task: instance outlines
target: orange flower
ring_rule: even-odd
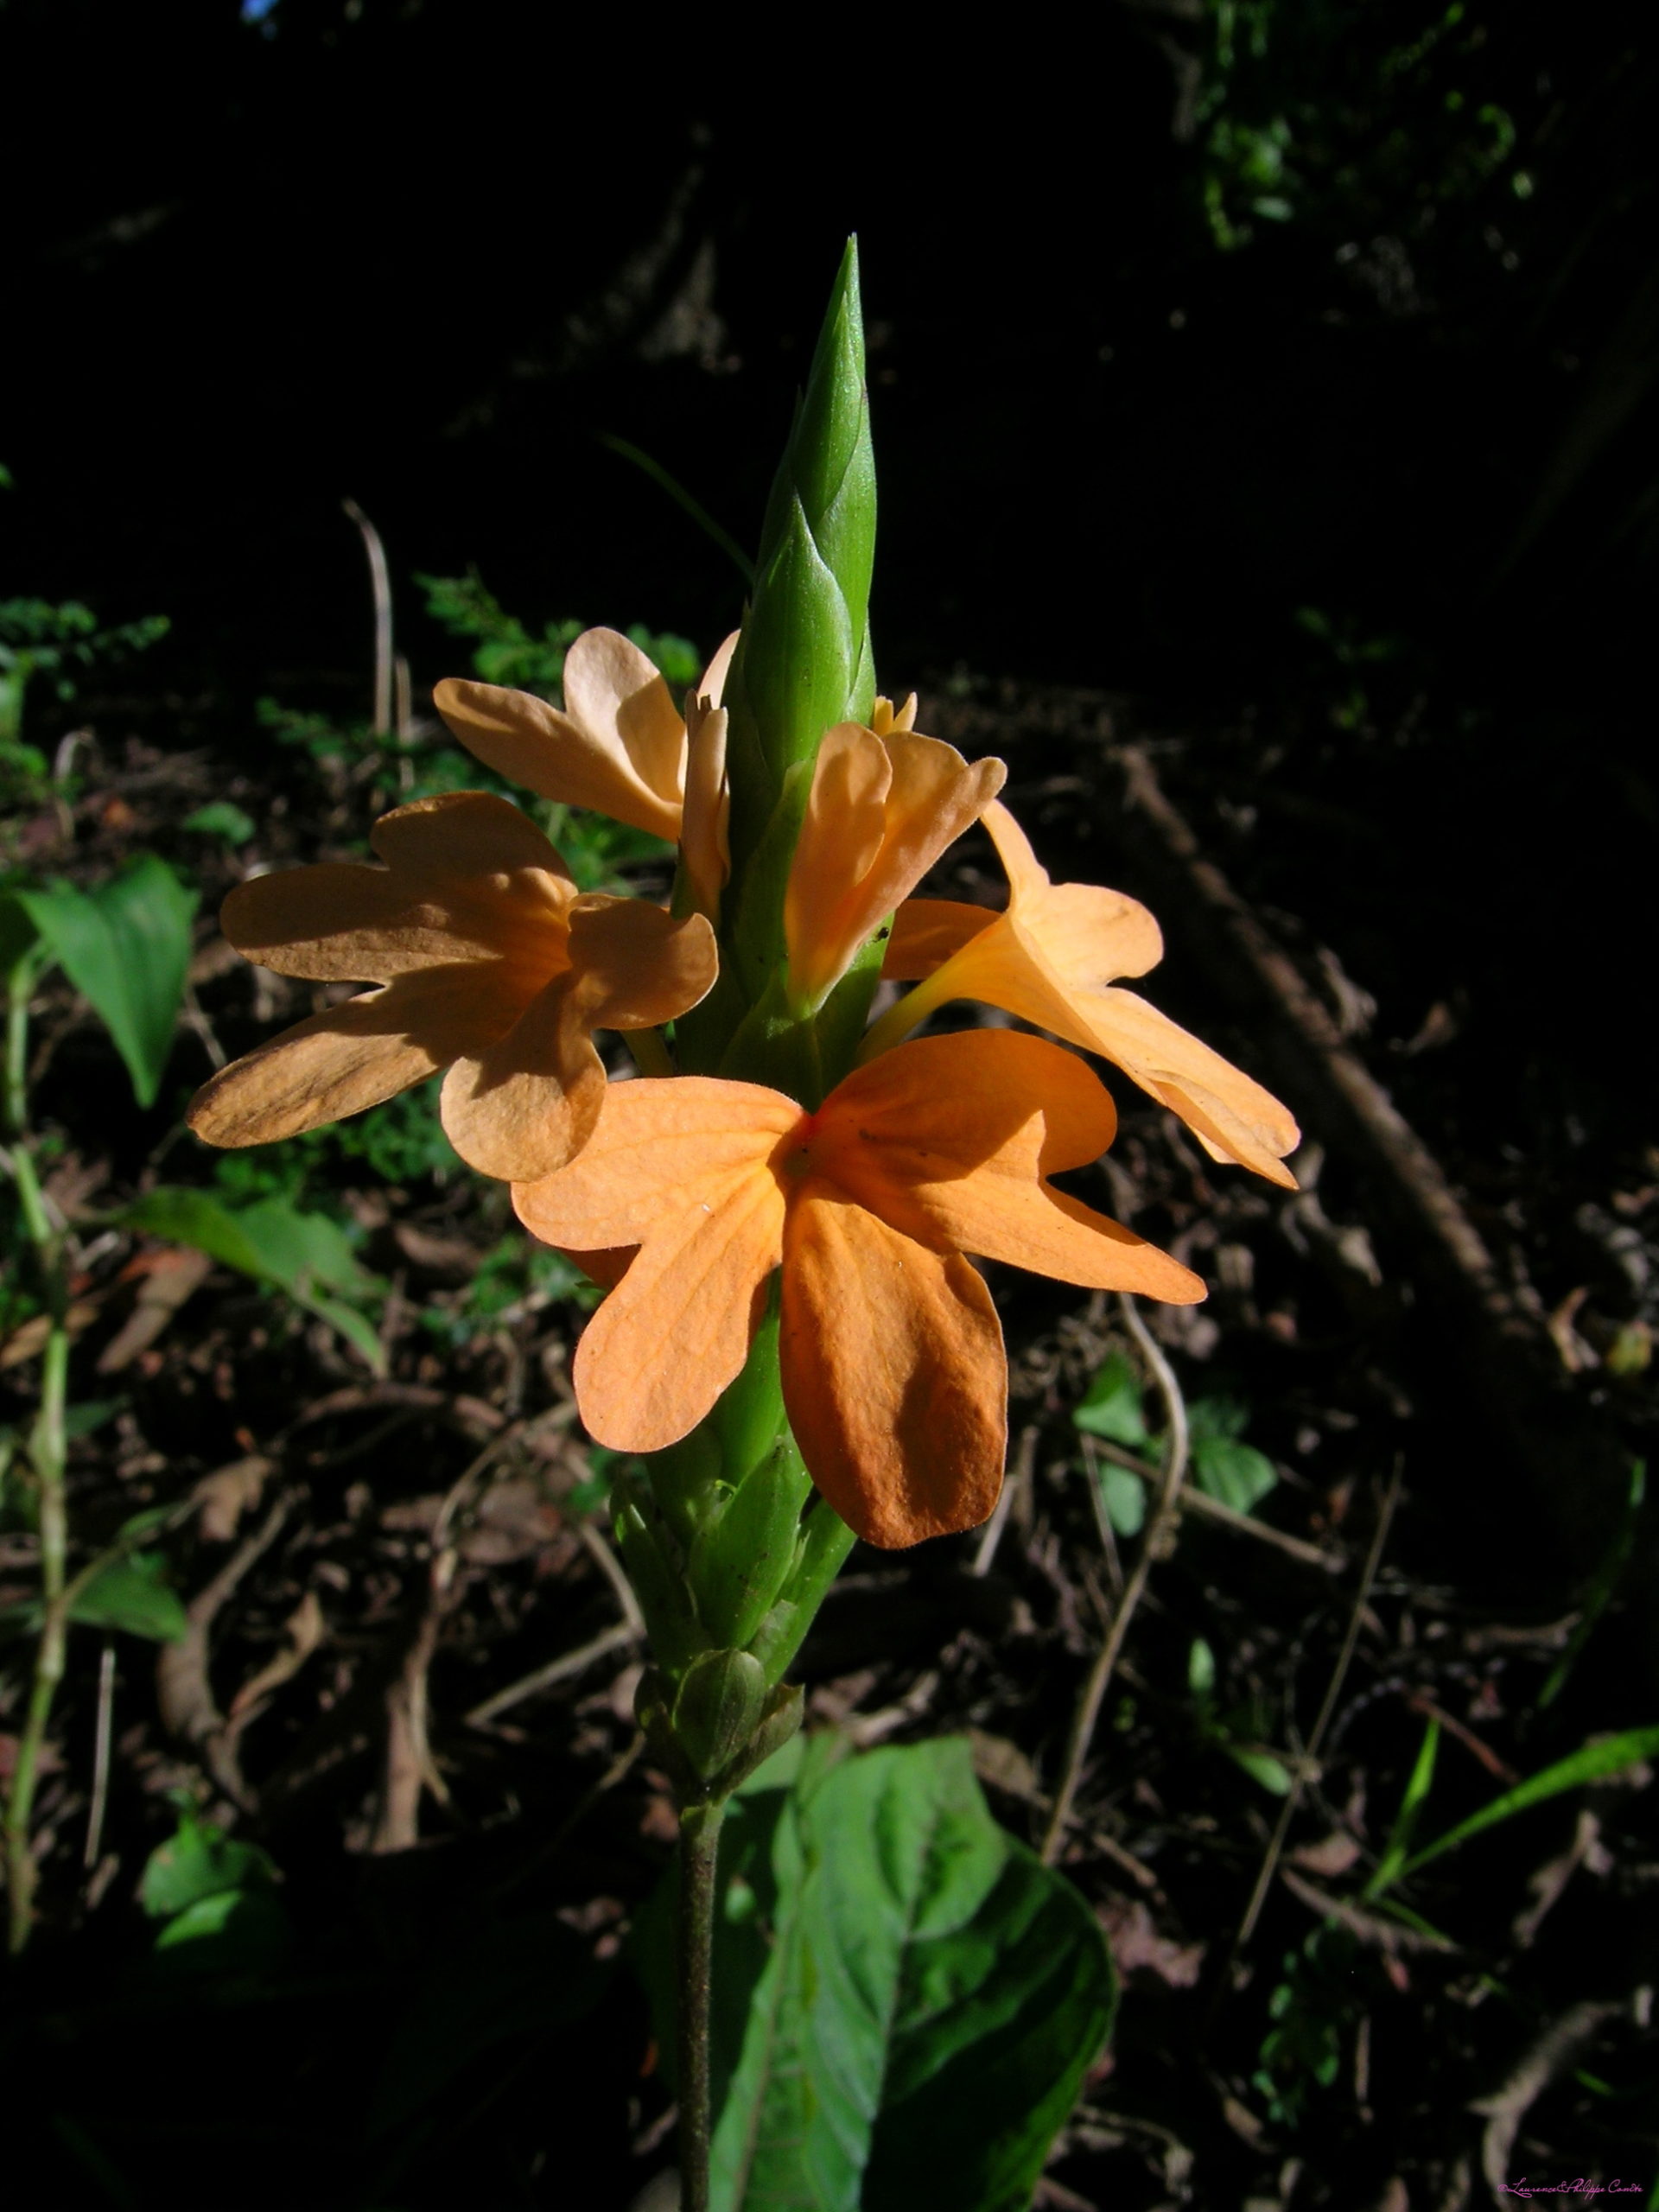
[[[639,1248],[582,1336],[574,1373],[582,1416],[597,1440],[619,1451],[653,1452],[686,1436],[737,1376],[764,1311],[772,1270],[782,1266],[780,1350],[785,1410],[808,1467],[830,1504],[868,1541],[892,1548],[982,1522],[1001,1482],[1006,1439],[1006,1363],[995,1306],[967,1251],[1088,1287],[1128,1289],[1180,1304],[1205,1296],[1199,1278],[1125,1228],[1049,1185],[1047,1174],[1096,1159],[1116,1132],[1111,1099],[1084,1062],[1043,1040],[1010,1032],[976,1032],[911,1043],[852,1074],[813,1115],[774,1090],[715,1078],[638,1079],[610,1087],[594,1134],[573,1165],[548,1179],[515,1185],[514,1202],[526,1226],[550,1244],[591,1252]]]
[[[786,887],[785,912],[791,1001],[804,1012],[816,1012],[883,918],[900,904],[940,855],[990,803],[1006,779],[1006,766],[995,759],[969,764],[950,746],[913,732],[914,696],[896,715],[887,699],[877,700],[872,728],[849,722],[827,730],[817,757],[809,798]]]
[[[642,650],[614,631],[598,627],[579,635],[565,655],[563,712],[527,693],[469,680],[447,679],[435,688],[435,702],[454,735],[485,764],[543,798],[595,810],[687,848],[688,870],[702,905],[726,880],[725,712],[719,703],[737,637],[726,639],[690,696],[683,718],[662,676]]]
[[[993,801],[983,815],[1009,878],[1010,902],[1001,915],[957,902],[912,900],[899,909],[883,972],[898,979],[927,978],[870,1029],[859,1056],[867,1061],[898,1042],[938,1007],[956,998],[993,1004],[1110,1061],[1186,1123],[1211,1158],[1241,1163],[1276,1184],[1295,1189],[1295,1178],[1281,1161],[1300,1142],[1300,1129],[1286,1109],[1270,1093],[1133,992],[1111,987],[1118,976],[1141,976],[1161,958],[1163,939],[1149,911],[1125,894],[1094,886],[1052,883],[1007,807]]]
[[[711,988],[717,968],[713,931],[700,915],[680,921],[642,901],[579,893],[555,849],[523,813],[496,796],[460,792],[415,802],[380,819],[370,842],[386,866],[329,863],[253,879],[228,895],[220,925],[238,951],[278,972],[321,981],[372,981],[381,987],[311,1017],[217,1074],[192,1102],[190,1125],[210,1143],[238,1147],[291,1135],[381,1102],[448,1066],[440,1106],[444,1128],[461,1155],[481,1172],[505,1179],[553,1173],[579,1150],[598,1118],[606,1082],[591,1032],[654,1027],[694,1006]]]

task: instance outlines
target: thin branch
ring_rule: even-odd
[[[375,664],[372,728],[376,734],[389,734],[393,727],[393,646],[392,607],[388,565],[382,540],[371,520],[355,501],[346,498],[341,506],[362,534],[369,562],[375,609]]]
[[[1250,1940],[1277,1868],[1289,1830],[1345,1681],[1397,1502],[1402,1471],[1402,1460],[1396,1457],[1351,1611],[1344,1641],[1322,1704],[1281,1811],[1243,1918],[1229,1952],[1227,1965],[1217,1984],[1217,1993],[1226,1987],[1232,1961]]]
[[[1189,1458],[1189,1435],[1185,1401],[1172,1368],[1149,1332],[1131,1294],[1123,1293],[1119,1300],[1125,1321],[1147,1366],[1165,1407],[1170,1449],[1160,1491],[1142,1535],[1141,1547],[1110,1627],[1081,1696],[1072,1727],[1061,1780],[1040,1853],[1046,1864],[1053,1864],[1062,1848],[1084,1764],[1087,1757],[1099,1713],[1130,1624],[1141,1599],[1154,1561],[1165,1554],[1178,1526],[1179,1503]]]
[[[975,1577],[985,1577],[990,1571],[1018,1490],[1031,1480],[1039,1433],[1037,1424],[1028,1424],[1021,1432],[1014,1463],[1003,1484],[995,1510],[985,1526],[970,1570]]]
[[[83,1864],[87,1870],[97,1866],[107,1803],[112,1734],[112,1707],[116,1657],[113,1641],[106,1637],[101,1651],[96,1717],[92,1789]]]

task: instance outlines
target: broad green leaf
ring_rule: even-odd
[[[790,2205],[825,2212],[909,2212],[923,2202],[982,2212],[1025,2212],[1049,2146],[1109,2029],[1115,1994],[1109,1959],[1092,1914],[1071,1886],[995,1824],[979,1794],[966,1741],[952,1739],[842,1758],[809,1745],[796,1789],[781,1804],[769,1853],[771,1948],[747,1996],[741,2045],[715,2128],[713,2202],[724,2212]],[[716,1980],[756,1953],[750,1925],[732,1929],[729,1907],[717,1939]]]
[[[179,1642],[188,1631],[188,1620],[177,1596],[163,1580],[165,1563],[160,1554],[138,1553],[111,1560],[84,1585],[70,1606],[70,1618],[80,1624],[123,1630],[159,1642]]]
[[[154,1103],[168,1058],[189,962],[192,920],[199,900],[157,856],[144,854],[120,875],[88,893],[65,883],[15,893],[64,971],[104,1021],[129,1071],[139,1105]]]
[[[1138,1448],[1148,1442],[1148,1433],[1141,1413],[1141,1385],[1129,1360],[1122,1351],[1113,1351],[1095,1375],[1084,1396],[1072,1412],[1073,1424],[1083,1432],[1103,1437],[1130,1448]]]
[[[1198,1489],[1243,1515],[1276,1486],[1278,1477],[1271,1462],[1255,1447],[1229,1436],[1211,1435],[1194,1438],[1192,1446],[1192,1476]]]
[[[257,1975],[281,1965],[292,1943],[289,1917],[279,1898],[270,1889],[223,1891],[198,1899],[158,1930],[155,1942],[155,1971],[189,1980]]]
[[[356,1349],[377,1374],[385,1370],[385,1351],[372,1325],[353,1301],[371,1295],[380,1287],[378,1280],[358,1262],[342,1226],[325,1215],[302,1212],[284,1198],[271,1197],[233,1211],[201,1190],[159,1185],[139,1199],[124,1217],[128,1224],[167,1241],[189,1246],[260,1281],[273,1285],[330,1325]]]
[[[270,1885],[276,1871],[268,1853],[256,1845],[230,1836],[216,1826],[201,1821],[190,1807],[180,1807],[176,1834],[152,1851],[140,1880],[139,1900],[144,1912],[153,1919],[170,1919],[209,1897],[246,1892]]]
[[[1424,1848],[1408,1861],[1404,1871],[1409,1873],[1483,1831],[1551,1797],[1624,1771],[1641,1761],[1659,1755],[1659,1726],[1649,1726],[1587,1740],[1576,1752],[1516,1785]]]

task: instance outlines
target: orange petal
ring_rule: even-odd
[[[560,1248],[562,1255],[575,1266],[595,1284],[607,1290],[616,1287],[638,1254],[639,1246],[626,1246],[597,1250]]]
[[[642,652],[616,632],[597,629],[578,638],[567,654],[563,681],[569,712],[562,713],[530,695],[474,682],[448,679],[434,693],[439,711],[456,737],[486,764],[544,797],[594,810],[671,841],[679,836],[685,731],[666,685]]]
[[[1239,1162],[1283,1187],[1297,1188],[1294,1176],[1281,1161],[1301,1141],[1297,1123],[1278,1098],[1135,993],[1116,988],[1097,993],[1086,1007],[1088,1034],[1077,1039],[1109,1058],[1190,1127],[1211,1158]]]
[[[519,876],[548,874],[569,883],[569,871],[545,835],[520,809],[496,794],[461,791],[435,795],[410,803],[379,818],[370,831],[370,843],[378,856],[394,869],[420,878],[423,882],[463,897],[477,895],[478,883],[486,878],[498,895],[510,892]]]
[[[712,1077],[634,1078],[608,1085],[597,1128],[571,1166],[548,1179],[518,1184],[512,1193],[518,1216],[535,1236],[555,1246],[594,1249],[641,1243],[658,1219],[711,1204],[710,1189],[723,1190],[732,1174],[751,1173],[768,1162],[779,1141],[799,1125],[803,1114],[794,1101],[761,1087]]]
[[[433,1075],[452,1058],[456,1042],[452,1025],[440,1020],[421,1020],[422,1007],[410,1007],[407,985],[395,985],[362,995],[311,1017],[219,1072],[197,1094],[187,1113],[190,1127],[206,1141],[222,1147],[241,1147],[289,1137],[375,1105]]]
[[[220,914],[221,929],[238,952],[279,972],[314,979],[388,982],[397,976],[466,959],[508,958],[525,971],[525,996],[562,963],[565,914],[574,887],[556,852],[537,828],[509,803],[487,793],[454,793],[415,803],[381,818],[370,835],[374,849],[391,865],[326,864],[256,878],[230,893]]]
[[[811,790],[786,889],[785,921],[791,992],[805,1007],[819,1004],[885,915],[900,904],[941,853],[989,803],[1007,775],[1000,760],[969,764],[951,747],[899,729],[883,738],[853,723],[827,731],[816,763]]]
[[[573,1376],[582,1420],[597,1441],[617,1451],[648,1452],[662,1449],[688,1434],[741,1370],[766,1305],[766,1282],[781,1254],[785,1200],[776,1179],[762,1160],[702,1182],[704,1198],[662,1219],[587,1326],[574,1363]]]
[[[712,988],[719,966],[714,930],[701,913],[677,919],[645,901],[594,893],[578,898],[571,909],[569,958],[579,984],[580,1001],[588,1027],[625,1030],[658,1026],[688,1011]]]
[[[741,633],[734,630],[722,641],[705,669],[695,690],[696,697],[717,709],[722,702],[724,688]]]
[[[510,1032],[480,1052],[457,1058],[442,1087],[441,1116],[446,1133],[459,1155],[479,1172],[505,1180],[531,1181],[555,1174],[581,1150],[598,1119],[606,1088],[605,1071],[593,1044],[577,976],[572,971],[561,976],[537,995]]]
[[[1097,1158],[1115,1135],[1117,1117],[1109,1093],[1081,1058],[1045,1040],[1007,1030],[975,1030],[908,1042],[859,1068],[836,1088],[817,1116],[808,1138],[813,1166],[880,1211],[889,1194],[969,1176],[995,1157],[1022,1160],[1027,1178],[1084,1164]]]
[[[243,957],[283,974],[316,980],[390,982],[395,976],[493,950],[477,936],[457,937],[453,915],[388,870],[357,863],[327,863],[257,877],[230,891],[220,910],[219,926],[226,938]]]
[[[718,913],[721,893],[730,874],[729,825],[730,801],[726,767],[728,716],[726,710],[694,696],[687,700],[688,740],[686,790],[681,833],[682,858],[698,910],[711,917]]]
[[[918,979],[931,975],[939,966],[1001,918],[994,911],[961,902],[912,898],[898,908],[883,961],[883,977],[900,981]]]
[[[892,1549],[979,1524],[990,1516],[1001,1486],[1006,1446],[1006,1362],[997,1315],[982,1278],[959,1255],[928,1252],[813,1177],[800,1185],[791,1205],[786,1233],[779,1342],[785,1408],[807,1466],[830,1505],[867,1542]]]

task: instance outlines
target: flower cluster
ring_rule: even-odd
[[[1007,1366],[995,1306],[970,1254],[1077,1284],[1191,1303],[1205,1287],[1183,1265],[1048,1180],[1099,1158],[1116,1128],[1111,1097],[1076,1052],[1006,1027],[911,1038],[948,1001],[978,1000],[1113,1065],[1182,1119],[1207,1152],[1287,1185],[1297,1128],[1277,1100],[1119,982],[1146,974],[1163,950],[1156,921],[1138,902],[1103,887],[1052,883],[998,795],[1006,770],[914,731],[914,700],[825,733],[806,784],[783,896],[783,1000],[793,1021],[810,1023],[888,923],[884,974],[912,986],[865,1033],[854,1065],[820,1100],[715,1071],[607,1083],[592,1033],[677,1022],[716,987],[721,903],[729,879],[726,644],[680,712],[646,656],[613,632],[594,630],[569,649],[562,712],[529,696],[468,681],[439,686],[439,711],[476,758],[544,798],[592,808],[677,842],[682,867],[674,909],[579,892],[551,843],[506,801],[473,792],[415,803],[382,819],[372,840],[383,867],[334,863],[254,880],[230,896],[222,925],[239,951],[287,975],[377,987],[315,1014],[215,1077],[192,1106],[192,1125],[213,1143],[242,1145],[292,1134],[376,1103],[447,1066],[440,1110],[455,1149],[485,1173],[509,1181],[524,1224],[612,1286],[577,1351],[575,1387],[589,1432],[613,1449],[651,1454],[688,1437],[739,1374],[775,1294],[787,1419],[817,1489],[858,1535],[890,1548],[979,1522],[1002,1479]],[[911,897],[944,849],[977,819],[986,823],[1009,878],[1006,912]]]

